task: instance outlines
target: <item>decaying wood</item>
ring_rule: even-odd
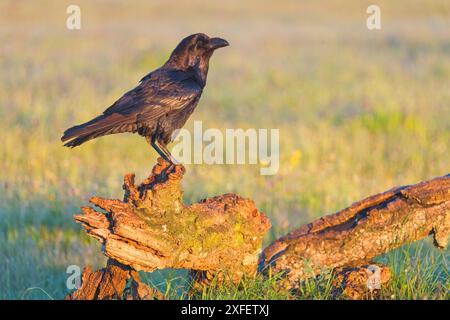
[[[363,276],[371,259],[390,250],[433,234],[436,246],[446,247],[450,228],[450,175],[411,186],[399,187],[363,200],[337,213],[316,220],[275,241],[260,254],[263,237],[270,227],[270,222],[264,214],[258,211],[253,201],[231,194],[214,197],[189,205],[183,204],[181,182],[185,169],[180,164],[172,168],[160,158],[150,177],[136,187],[133,174],[126,175],[124,185],[125,195],[123,201],[93,197],[90,202],[107,213],[88,207],[82,207],[83,214],[75,215],[75,220],[83,225],[88,234],[101,242],[104,254],[110,258],[105,269],[94,272],[87,268],[84,273],[82,287],[71,295],[70,299],[143,299],[162,298],[161,294],[139,281],[138,271],[150,271],[167,268],[190,269],[196,283],[206,284],[215,277],[237,281],[244,275],[254,276],[258,269],[262,272],[283,272],[282,288],[296,288],[301,280],[316,275],[325,269],[334,269],[349,296],[362,297],[361,284],[368,279]],[[388,272],[383,269],[384,282],[389,279]]]
[[[197,279],[201,280],[215,276],[228,277],[237,282],[243,275],[254,275],[257,271],[258,256],[261,250],[263,236],[270,227],[269,219],[258,210],[252,200],[244,199],[234,194],[227,194],[203,200],[198,203],[187,205],[183,203],[181,182],[185,167],[179,165],[172,168],[168,168],[168,163],[160,159],[149,178],[137,187],[134,183],[134,175],[126,175],[124,184],[125,196],[123,201],[94,197],[89,201],[108,213],[100,212],[91,207],[82,207],[83,214],[75,216],[75,220],[81,223],[89,234],[101,241],[105,255],[135,270],[152,272],[157,269],[178,268],[194,270],[198,272]]]
[[[162,294],[141,281],[138,273],[130,268],[121,264],[116,261],[109,259],[106,267],[100,270],[93,272],[90,267],[86,267],[83,272],[82,284],[81,287],[66,298],[68,300],[102,300],[121,299],[138,300],[165,299]],[[130,281],[130,287],[126,291],[126,284]]]
[[[432,234],[436,247],[443,248],[447,245],[450,231],[450,174],[436,179],[414,185],[395,188],[383,193],[364,199],[337,213],[316,220],[311,223],[300,228],[277,240],[264,250],[261,256],[261,263],[266,269],[270,268],[272,272],[284,272],[286,276],[285,285],[290,288],[296,288],[301,280],[319,274],[324,268],[329,269],[347,266],[359,266],[365,264],[373,258],[407,243],[413,242]]]
[[[378,263],[371,263],[371,264],[355,267],[349,267],[337,268],[334,270],[335,274],[333,281],[334,295],[339,297],[343,295],[351,299],[357,300],[366,299],[376,299],[380,297],[381,291],[381,287],[385,286],[391,279],[391,272],[389,268]]]

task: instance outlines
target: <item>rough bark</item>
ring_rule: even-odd
[[[88,234],[101,241],[105,255],[135,270],[152,272],[157,269],[176,268],[198,271],[195,275],[199,281],[217,276],[230,278],[236,282],[244,275],[254,275],[257,271],[258,256],[261,250],[263,236],[270,227],[270,222],[266,216],[257,210],[254,202],[240,197],[234,194],[227,194],[211,198],[189,205],[183,204],[181,182],[184,171],[184,166],[168,167],[168,163],[160,159],[154,168],[151,176],[137,187],[134,183],[134,175],[126,175],[124,184],[125,196],[123,201],[94,197],[89,201],[107,212],[106,214],[95,210],[91,207],[82,207],[83,214],[75,216],[75,220],[84,226]]]
[[[114,299],[141,300],[164,299],[164,296],[158,291],[141,282],[138,273],[130,268],[121,264],[114,260],[109,259],[106,267],[100,270],[93,272],[90,267],[86,267],[83,272],[82,284],[80,288],[67,297],[66,300],[110,300]],[[130,286],[126,288],[128,282],[130,282]]]
[[[261,263],[265,270],[270,268],[272,272],[284,272],[286,277],[285,286],[289,288],[296,288],[303,279],[316,275],[325,268],[332,269],[339,267],[347,267],[358,266],[366,264],[373,258],[407,243],[417,241],[432,234],[436,247],[443,248],[447,245],[450,228],[450,175],[448,175],[410,186],[397,187],[383,193],[375,195],[358,202],[347,208],[332,215],[328,215],[300,228],[277,240],[264,250],[261,256]]]
[[[335,275],[333,282],[334,295],[338,297],[344,296],[354,300],[369,299],[378,299],[381,294],[381,287],[386,285],[391,279],[391,272],[389,268],[379,263],[370,263],[372,264],[355,267],[348,267],[338,268],[334,270]]]
[[[325,269],[335,269],[341,289],[351,297],[363,297],[368,265],[371,259],[390,250],[433,234],[437,246],[446,247],[450,228],[450,175],[411,186],[398,187],[362,200],[343,210],[316,220],[275,241],[261,253],[262,240],[271,223],[264,214],[258,211],[253,201],[231,194],[214,197],[189,205],[183,204],[181,183],[185,168],[181,165],[170,168],[167,162],[159,159],[150,177],[136,187],[133,174],[125,175],[124,187],[125,193],[123,201],[94,197],[89,201],[107,213],[88,207],[82,207],[83,214],[75,215],[75,220],[83,225],[88,234],[101,242],[104,254],[110,258],[105,269],[94,272],[88,268],[84,271],[82,287],[71,295],[70,299],[143,299],[162,298],[162,295],[141,282],[136,271],[150,271],[167,268],[190,269],[196,284],[207,284],[213,277],[226,278],[232,281],[239,281],[243,275],[252,276],[258,271],[275,273],[283,272],[285,276],[281,283],[284,288],[295,289],[302,280],[316,275]],[[383,284],[389,279],[389,273],[383,268]]]

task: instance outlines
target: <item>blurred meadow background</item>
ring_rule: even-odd
[[[105,261],[96,242],[87,238],[72,218],[92,195],[121,198],[123,174],[135,171],[138,181],[147,176],[156,160],[156,154],[141,137],[133,135],[117,135],[98,139],[73,150],[62,147],[60,137],[66,128],[86,121],[103,111],[126,91],[134,87],[142,76],[161,65],[181,38],[198,31],[227,39],[231,46],[215,53],[211,61],[207,85],[199,105],[185,128],[192,129],[194,120],[203,120],[203,128],[280,128],[280,171],[274,176],[260,176],[258,166],[218,165],[188,165],[184,182],[186,202],[194,202],[205,197],[231,192],[254,199],[258,207],[272,219],[273,227],[265,243],[315,218],[339,210],[364,197],[398,185],[411,184],[448,173],[450,165],[450,2],[437,0],[361,1],[196,1],[10,1],[0,0],[0,203],[0,299],[60,299],[70,292],[65,286],[68,265],[102,267]],[[384,297],[390,299],[449,299],[449,252],[432,248],[430,239],[406,246],[379,258],[394,267],[394,278]],[[272,283],[261,280],[250,280],[241,287],[212,290],[202,294],[199,298],[287,298],[272,290]],[[171,279],[183,279],[180,273],[169,271],[147,276],[147,280],[169,292],[174,285]],[[320,280],[306,285],[299,298],[327,299],[332,297]],[[381,7],[382,31],[369,31],[366,27],[367,7],[374,3]],[[68,30],[66,9],[72,3],[81,7],[81,30]]]

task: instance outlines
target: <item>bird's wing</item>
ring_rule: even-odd
[[[110,115],[116,113],[126,116],[136,116],[136,122],[155,120],[167,113],[172,111],[181,109],[199,97],[202,92],[201,88],[189,74],[178,72],[161,72],[146,77],[136,88],[126,93],[110,107],[104,111],[104,115]]]

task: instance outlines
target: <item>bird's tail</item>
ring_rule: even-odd
[[[69,141],[63,145],[72,148],[82,144],[87,141],[91,140],[98,137],[110,134],[128,131],[127,129],[130,127],[130,120],[125,116],[118,114],[105,115],[103,114],[83,124],[75,126],[66,130],[61,138],[61,141]]]

